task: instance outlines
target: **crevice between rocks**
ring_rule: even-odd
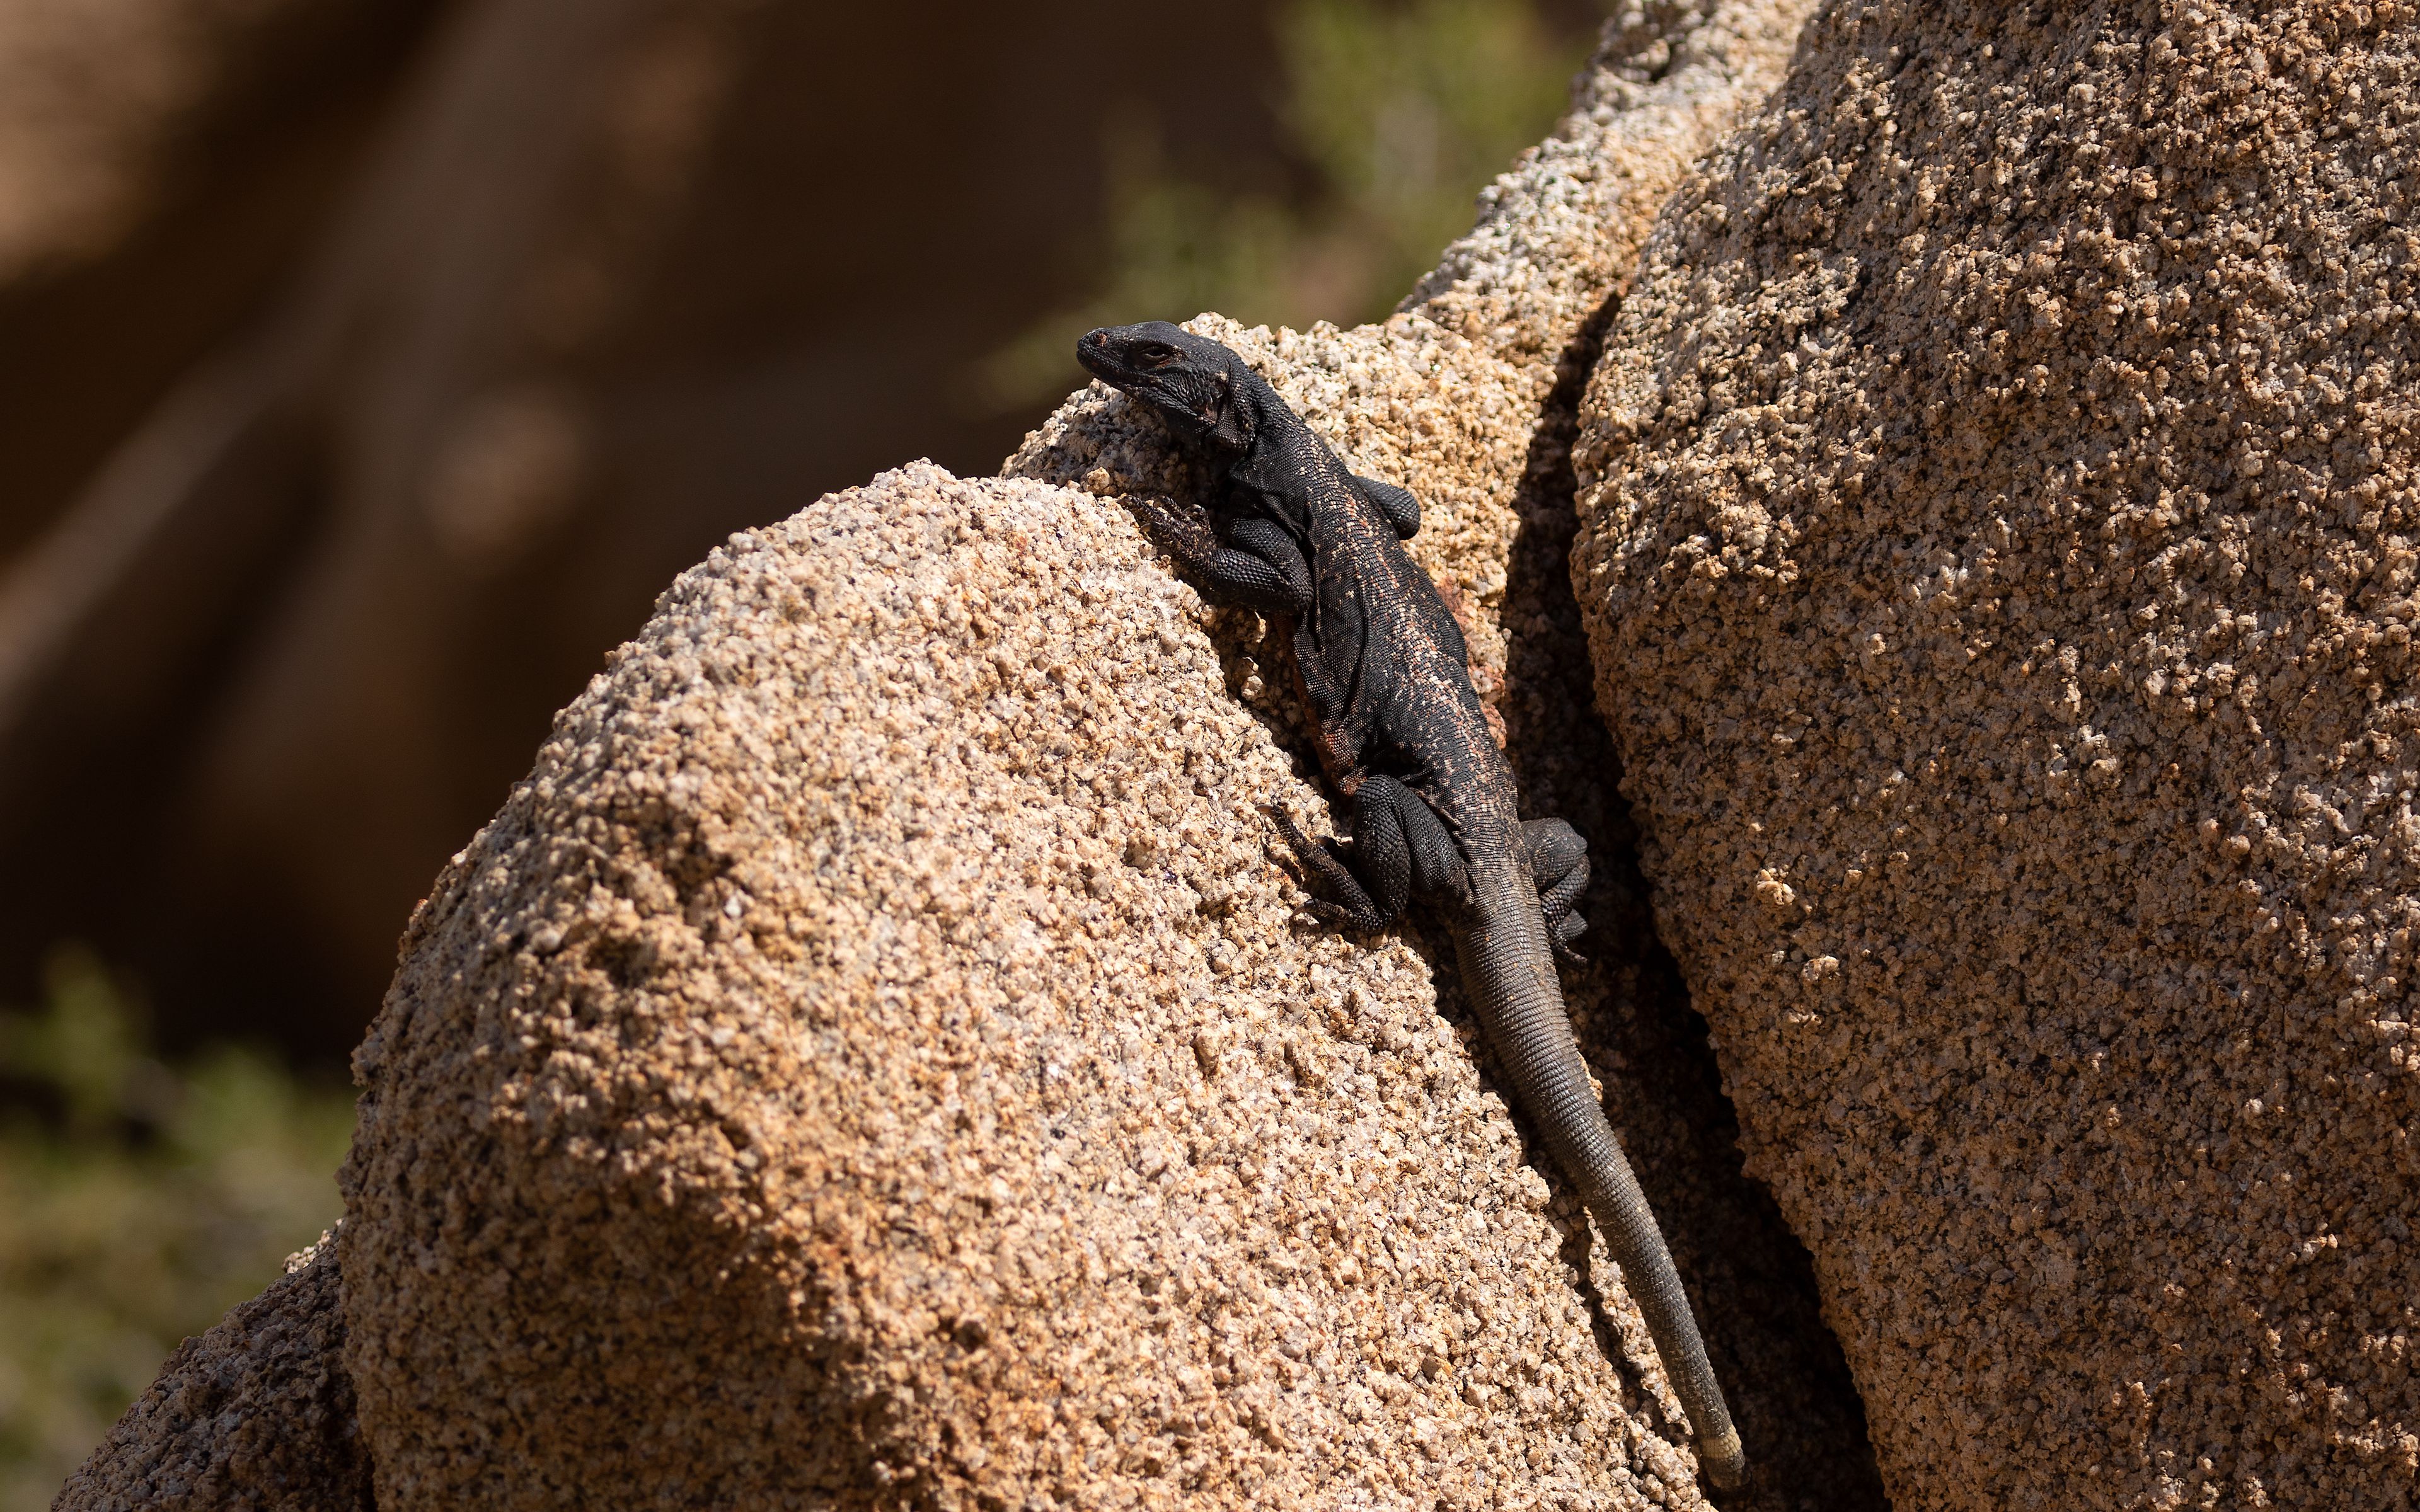
[[[1581,906],[1590,925],[1577,945],[1590,962],[1564,974],[1579,1042],[1606,1091],[1607,1109],[1668,1237],[1745,1443],[1753,1472],[1749,1486],[1719,1499],[1724,1508],[1877,1509],[1887,1507],[1861,1403],[1838,1342],[1824,1321],[1809,1254],[1790,1231],[1770,1194],[1744,1171],[1736,1114],[1725,1095],[1706,1021],[1692,1007],[1676,964],[1656,936],[1633,816],[1620,791],[1621,763],[1594,704],[1588,645],[1567,563],[1577,526],[1572,450],[1580,401],[1621,296],[1596,309],[1559,357],[1558,378],[1537,419],[1515,503],[1520,523],[1511,550],[1501,623],[1509,653],[1500,707],[1527,816],[1560,815],[1589,840],[1595,873]],[[1577,1201],[1541,1148],[1529,1155],[1564,1204]],[[1440,997],[1466,1017],[1450,970],[1439,970]]]

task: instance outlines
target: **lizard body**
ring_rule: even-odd
[[[1590,1085],[1560,994],[1554,959],[1585,926],[1573,908],[1589,877],[1584,841],[1560,819],[1519,820],[1515,782],[1470,680],[1465,640],[1434,583],[1400,544],[1419,529],[1418,502],[1401,487],[1356,475],[1231,348],[1163,322],[1094,330],[1078,343],[1086,370],[1150,408],[1220,482],[1207,524],[1144,501],[1149,531],[1207,597],[1253,609],[1291,625],[1292,648],[1325,768],[1351,804],[1349,859],[1310,841],[1281,810],[1273,814],[1296,855],[1342,902],[1313,897],[1316,915],[1366,933],[1389,928],[1413,901],[1435,912],[1453,938],[1462,980],[1522,1103],[1606,1233],[1691,1423],[1710,1482],[1733,1487],[1745,1474],[1741,1446],[1665,1242]]]

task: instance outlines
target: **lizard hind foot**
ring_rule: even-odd
[[[1302,830],[1285,809],[1279,804],[1264,805],[1263,811],[1278,828],[1296,860],[1308,869],[1316,870],[1327,864],[1338,864],[1326,847],[1313,841]]]
[[[1557,959],[1574,965],[1586,964],[1589,958],[1575,949],[1571,943],[1586,931],[1586,919],[1576,912],[1566,911],[1559,917],[1549,919],[1551,948]]]
[[[1379,928],[1345,905],[1312,894],[1304,897],[1300,907],[1323,923],[1357,933],[1375,933]]]
[[[1322,921],[1360,933],[1381,933],[1391,923],[1343,861],[1336,855],[1332,842],[1321,843],[1311,839],[1281,806],[1268,805],[1264,811],[1274,822],[1303,871],[1326,883],[1346,900],[1341,903],[1311,893],[1306,876],[1304,908]]]

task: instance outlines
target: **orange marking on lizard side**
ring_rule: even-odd
[[[1296,624],[1292,615],[1271,616],[1271,639],[1277,642],[1292,678],[1295,695],[1311,729],[1314,749],[1324,774],[1349,797],[1359,788],[1362,775],[1355,753],[1345,748],[1343,731],[1331,728],[1321,719],[1303,675],[1301,665],[1294,647]]]

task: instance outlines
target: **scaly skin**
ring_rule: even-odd
[[[1583,842],[1561,820],[1519,821],[1515,784],[1469,678],[1465,640],[1433,583],[1400,544],[1418,529],[1418,506],[1404,490],[1351,474],[1330,449],[1229,348],[1163,322],[1093,331],[1078,342],[1078,360],[1095,376],[1145,404],[1223,480],[1207,525],[1145,504],[1151,532],[1209,598],[1250,607],[1292,625],[1292,645],[1326,771],[1353,806],[1350,857],[1310,842],[1282,812],[1274,815],[1301,861],[1343,901],[1313,900],[1320,916],[1371,933],[1390,927],[1413,900],[1436,912],[1454,939],[1463,982],[1526,1109],[1605,1231],[1697,1435],[1700,1462],[1714,1487],[1737,1486],[1745,1473],[1742,1448],[1662,1235],[1589,1082],[1561,996],[1554,959],[1584,925],[1571,909],[1589,875]]]

